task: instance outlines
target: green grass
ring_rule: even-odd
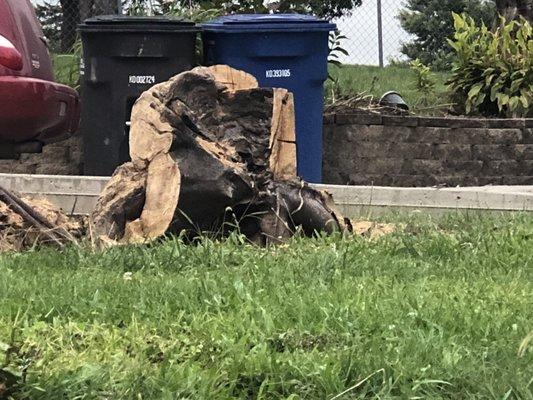
[[[78,88],[79,80],[79,60],[77,56],[66,54],[52,54],[52,60],[54,71],[55,80],[60,83],[71,87]]]
[[[16,399],[251,399],[329,399],[364,380],[341,399],[533,399],[533,348],[527,348],[521,357],[516,354],[522,341],[533,328],[533,216],[524,214],[498,217],[449,217],[435,222],[407,221],[403,230],[376,242],[356,237],[296,238],[287,245],[262,249],[243,244],[237,235],[222,243],[205,239],[196,245],[185,245],[175,237],[154,245],[117,248],[96,252],[76,247],[60,252],[48,249],[0,256],[0,370],[10,349],[7,371],[22,377]],[[132,272],[132,280],[124,279],[125,272]]]
[[[331,100],[331,91],[335,86],[341,95],[348,97],[363,93],[373,96],[375,100],[379,100],[384,93],[393,90],[400,93],[411,107],[419,105],[421,96],[416,87],[416,75],[410,68],[402,67],[389,67],[381,68],[373,66],[347,65],[340,67],[332,67],[330,72],[333,78],[338,79],[338,84],[334,86],[330,80],[326,83],[326,96]],[[447,103],[445,82],[449,78],[449,74],[442,72],[433,72],[433,78],[435,82],[435,94],[434,98],[428,99],[431,106],[441,105]]]

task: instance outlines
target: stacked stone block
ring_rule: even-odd
[[[78,175],[82,174],[83,168],[82,164],[83,156],[82,140],[79,135],[76,135],[66,140],[44,146],[42,153],[34,154],[22,154],[18,160],[0,160],[0,173],[31,174],[60,175]]]
[[[434,118],[355,113],[330,115],[325,118],[324,141],[324,158],[323,171],[325,183],[336,184],[415,187],[432,186],[528,185],[533,185],[533,119]]]

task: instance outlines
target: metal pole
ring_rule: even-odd
[[[382,14],[382,2],[381,0],[377,0],[377,13],[378,35],[378,42],[379,62],[379,66],[383,68],[384,66],[384,62],[383,41],[383,35]]]
[[[123,0],[117,0],[117,13],[118,15],[122,15],[123,14],[122,1]]]

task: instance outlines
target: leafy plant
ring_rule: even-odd
[[[337,30],[331,33],[329,37],[329,50],[328,63],[335,66],[339,67],[343,64],[340,61],[340,56],[343,55],[348,56],[349,54],[347,50],[342,46],[343,41],[348,38]]]
[[[404,8],[398,16],[403,29],[411,35],[412,39],[402,45],[401,52],[413,60],[420,59],[423,64],[430,65],[433,69],[444,70],[449,70],[451,65],[451,58],[453,51],[444,39],[452,36],[454,31],[452,13],[466,13],[474,18],[477,22],[483,21],[487,24],[491,24],[494,20],[496,15],[494,2],[490,1],[470,0],[406,0]]]
[[[521,117],[533,115],[533,29],[530,23],[523,18],[517,21],[507,21],[501,16],[499,25],[493,32],[484,25],[478,26],[473,19],[465,15],[454,14],[455,33],[453,40],[449,40],[450,45],[456,53],[456,59],[453,64],[453,74],[448,83],[453,97],[464,109],[467,114],[476,113],[512,117]]]
[[[185,19],[197,23],[203,23],[217,18],[222,15],[222,11],[219,9],[205,9],[198,7],[194,7],[190,8],[186,7],[181,7],[175,4],[168,9],[164,14]]]
[[[429,67],[424,65],[418,58],[410,63],[411,69],[415,74],[416,80],[416,89],[425,96],[428,96],[435,93],[435,87],[436,83],[434,78]]]
[[[442,100],[447,100],[445,95],[437,91],[437,76],[432,72],[430,67],[424,64],[418,59],[415,60],[410,62],[410,69],[415,78],[414,90],[416,91],[416,98],[411,107],[414,112],[419,113],[437,115],[444,112],[451,106]]]
[[[53,60],[54,74],[57,81],[63,84],[79,90],[80,86],[80,62],[82,58],[82,43],[80,38],[77,38],[70,51],[70,54],[54,55]]]
[[[340,60],[340,56],[343,55],[348,56],[349,54],[347,50],[342,47],[342,43],[347,37],[343,35],[338,30],[331,33],[329,37],[329,45],[328,66],[336,68],[341,68],[342,64]],[[334,77],[329,71],[328,73],[328,78],[333,84],[334,89],[339,87],[339,81],[338,76]]]
[[[335,77],[331,72],[331,68],[342,68],[342,63],[340,60],[341,55],[349,56],[347,49],[343,48],[342,43],[347,37],[341,34],[337,29],[336,31],[330,33],[329,40],[329,44],[328,67],[328,80],[331,81],[331,90],[327,97],[327,102],[335,102],[340,97],[341,87],[338,74]]]
[[[125,10],[128,15],[135,16],[144,16],[148,15],[148,10],[147,6],[143,0],[133,0],[130,2],[132,3],[127,5]]]

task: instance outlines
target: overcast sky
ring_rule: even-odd
[[[377,0],[363,0],[363,5],[352,12],[352,15],[335,21],[342,33],[349,38],[342,45],[349,51],[350,55],[343,58],[342,62],[357,64],[378,65],[378,41],[377,18]],[[398,13],[403,5],[403,0],[382,0],[382,10],[384,45],[384,53],[385,59],[401,57],[399,50],[402,42],[408,41],[409,36],[401,27],[397,18]],[[30,0],[34,3],[42,3],[44,0]],[[48,0],[51,2],[56,2],[59,0]]]
[[[336,22],[341,32],[348,37],[343,46],[349,51],[350,55],[343,60],[350,63],[361,64],[374,65],[378,64],[378,40],[377,17],[377,0],[363,0],[363,5],[352,12],[352,15],[342,18]],[[384,57],[386,62],[391,57],[396,58],[401,57],[400,49],[401,43],[409,40],[409,36],[401,27],[397,17],[399,12],[403,7],[404,0],[382,0],[383,39],[384,45]]]

